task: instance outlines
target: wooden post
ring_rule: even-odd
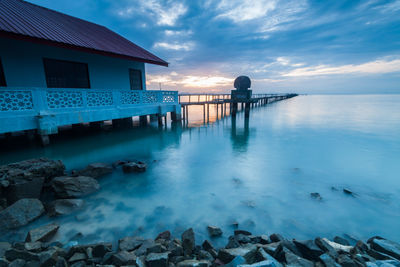
[[[250,113],[250,103],[245,103],[245,118],[248,118]]]
[[[211,104],[207,104],[207,122],[209,122],[209,112],[210,110],[209,105]]]
[[[237,111],[238,107],[238,103],[236,102],[234,103],[232,103],[232,116],[236,116]]]
[[[203,106],[203,120],[204,124],[206,121],[206,117],[205,112],[206,114],[205,105],[204,103]]]

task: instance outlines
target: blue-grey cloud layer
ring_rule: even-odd
[[[128,0],[85,0],[75,1],[53,0],[30,0],[35,3],[104,25],[121,34],[171,63],[170,68],[148,66],[149,88],[161,81],[166,88],[203,91],[212,88],[212,82],[216,81],[215,86],[224,89],[229,88],[230,79],[243,73],[253,77],[255,89],[261,90],[273,88],[278,91],[331,92],[400,92],[400,0],[384,1],[373,0],[367,1],[350,0],[346,1],[266,0],[206,0],[202,1]],[[221,78],[210,80],[209,84],[200,81],[212,77]],[[205,88],[199,88],[192,85],[199,81]]]

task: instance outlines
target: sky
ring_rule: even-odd
[[[383,1],[377,0],[332,0],[328,1],[310,0],[185,0],[178,1],[163,0],[28,0],[31,2],[43,6],[105,26],[170,63],[169,68],[147,64],[146,69],[147,89],[169,89],[187,92],[227,92],[233,88],[233,81],[237,76],[244,75],[251,77],[253,91],[257,93],[289,92],[322,94],[327,93],[349,94],[366,93],[400,93],[400,0]]]

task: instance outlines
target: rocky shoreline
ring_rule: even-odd
[[[136,236],[128,236],[119,240],[117,247],[113,247],[111,243],[102,242],[102,243],[79,245],[69,243],[49,242],[57,231],[60,226],[51,224],[29,231],[25,242],[17,242],[13,244],[5,242],[0,242],[0,267],[7,266],[19,267],[28,266],[55,266],[59,267],[72,266],[138,266],[157,267],[226,266],[230,267],[237,266],[273,267],[294,266],[312,267],[316,266],[375,267],[379,266],[386,267],[400,266],[400,244],[377,236],[371,238],[366,242],[359,240],[352,246],[345,238],[335,237],[333,241],[323,238],[318,238],[303,241],[287,239],[278,234],[256,236],[245,230],[235,230],[224,248],[215,248],[210,241],[204,240],[201,244],[196,242],[192,227],[183,232],[180,238],[173,238],[169,231],[162,232],[154,239],[146,239]],[[210,238],[217,238],[223,233],[218,227],[208,226]]]
[[[340,266],[351,267],[366,266],[371,267],[380,266],[385,267],[400,266],[400,244],[377,236],[364,240],[349,240],[338,236],[331,240],[317,237],[313,240],[302,241],[285,238],[279,234],[265,235],[255,235],[245,230],[236,229],[229,238],[225,247],[215,248],[209,240],[195,240],[195,234],[192,228],[188,229],[178,238],[172,237],[169,231],[162,232],[154,239],[147,239],[137,236],[128,236],[119,240],[116,246],[112,245],[114,241],[91,244],[79,244],[75,242],[62,243],[54,240],[58,230],[62,226],[52,223],[28,231],[25,239],[14,243],[0,242],[0,267],[7,266],[19,267],[28,266],[144,266],[152,267],[175,266],[264,266],[268,267],[293,266]],[[44,214],[50,217],[61,216],[73,213],[83,207],[85,202],[82,198],[100,189],[97,179],[112,172],[119,167],[127,174],[147,171],[146,163],[138,161],[118,161],[111,165],[103,163],[94,163],[81,170],[66,171],[63,162],[41,158],[0,166],[0,232],[6,232],[27,225]],[[222,236],[222,231],[219,227],[209,225],[207,229],[211,241]],[[323,200],[319,193],[310,193],[312,199]],[[345,194],[355,196],[349,189],[342,189]]]

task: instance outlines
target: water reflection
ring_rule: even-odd
[[[237,122],[236,116],[232,116],[231,119],[231,137],[232,147],[234,151],[239,152],[246,152],[248,147],[249,137],[250,139],[249,122],[249,118],[245,117],[244,121],[244,125],[243,128],[238,128],[237,125],[236,120]]]
[[[169,124],[160,128],[156,125],[91,133],[81,132],[74,138],[60,136],[47,148],[28,147],[17,150],[1,150],[0,161],[4,163],[33,157],[44,156],[63,160],[69,169],[80,168],[92,162],[113,162],[120,159],[139,159],[150,163],[145,173],[128,175],[117,169],[110,175],[99,180],[102,190],[85,199],[86,205],[84,210],[75,214],[57,219],[60,224],[59,239],[69,241],[78,232],[83,233],[82,242],[109,241],[116,240],[126,235],[139,234],[145,237],[155,237],[158,232],[168,229],[178,237],[186,227],[194,227],[199,242],[207,237],[206,225],[210,224],[222,227],[224,234],[222,238],[213,241],[222,245],[232,233],[232,222],[238,222],[240,227],[247,228],[257,234],[278,232],[289,238],[305,239],[320,236],[332,237],[346,232],[362,239],[378,234],[399,241],[400,201],[400,183],[398,177],[400,170],[400,124],[400,96],[303,96],[251,110],[250,118],[246,121],[242,112],[233,121],[230,116],[204,125],[202,107],[197,114],[194,108],[189,111],[189,125]],[[27,228],[11,233],[14,239],[25,238]],[[48,217],[44,216],[28,228],[50,222]],[[310,192],[319,192],[324,201],[316,201],[310,197]],[[342,188],[350,188],[358,197],[349,197],[343,193]],[[198,122],[198,127],[190,126]],[[332,190],[332,185],[339,190]]]

